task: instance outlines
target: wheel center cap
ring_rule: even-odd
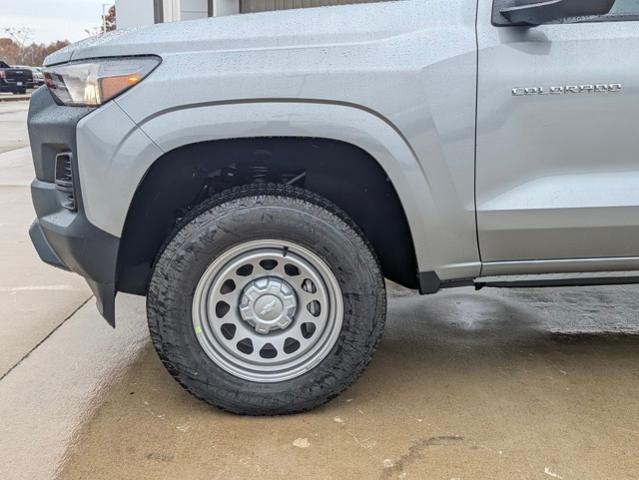
[[[273,331],[286,329],[293,321],[297,306],[297,300],[293,289],[289,283],[277,277],[263,277],[249,283],[243,290],[240,302],[239,309],[242,319],[252,326],[257,333],[267,334]]]
[[[284,308],[281,300],[276,295],[267,294],[260,297],[254,304],[256,316],[263,321],[272,321],[280,317]]]

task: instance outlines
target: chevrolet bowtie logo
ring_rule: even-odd
[[[263,306],[263,307],[259,313],[259,315],[263,317],[263,316],[267,315],[272,312],[275,308],[277,304],[277,301],[278,300],[274,299],[270,301],[270,302]]]

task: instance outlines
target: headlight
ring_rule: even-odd
[[[108,59],[65,64],[49,68],[44,71],[45,80],[49,89],[56,99],[64,105],[73,106],[99,106],[119,95],[139,83],[155,69],[161,61],[159,57],[133,57],[127,58]]]

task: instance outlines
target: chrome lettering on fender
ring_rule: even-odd
[[[622,91],[624,85],[620,84],[587,84],[585,85],[569,85],[545,87],[517,87],[512,89],[512,95],[518,97],[523,96],[546,95],[571,94],[592,93],[616,93]]]

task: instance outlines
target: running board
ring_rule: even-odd
[[[535,288],[558,287],[593,286],[618,285],[639,284],[639,271],[633,271],[631,272],[603,272],[593,273],[593,272],[578,274],[573,273],[569,274],[510,275],[502,276],[489,276],[476,278],[473,282],[476,289],[479,290],[485,287],[502,288]]]

